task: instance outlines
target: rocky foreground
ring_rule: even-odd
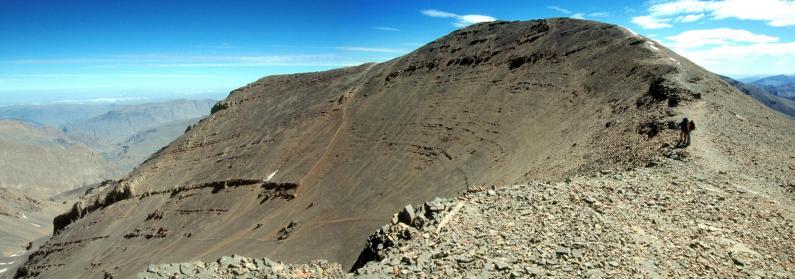
[[[341,265],[321,260],[317,260],[308,264],[294,265],[287,265],[272,261],[266,258],[250,258],[233,255],[234,256],[223,257],[214,262],[205,263],[198,261],[189,263],[150,265],[146,271],[138,274],[137,278],[343,278],[346,274],[342,269]]]
[[[138,278],[168,278],[176,274],[180,278],[377,278],[399,277],[408,278],[473,278],[580,277],[628,278],[637,276],[666,278],[699,277],[793,278],[795,274],[795,226],[789,204],[793,199],[792,184],[776,185],[776,181],[718,169],[694,168],[684,151],[673,159],[665,159],[660,166],[622,171],[604,171],[588,176],[574,177],[558,183],[532,183],[492,189],[472,188],[456,199],[439,199],[417,206],[407,206],[386,225],[371,236],[355,267],[356,273],[344,273],[340,265],[317,261],[302,265],[285,265],[264,259],[252,259],[236,256],[223,258],[216,262],[151,266]]]

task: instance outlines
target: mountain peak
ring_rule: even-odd
[[[755,115],[772,116],[734,100],[747,98],[714,75],[657,44],[617,26],[584,20],[558,18],[532,21],[484,23],[457,30],[397,59],[321,72],[266,77],[232,92],[212,113],[113,186],[58,218],[63,229],[20,270],[23,275],[66,274],[92,276],[99,272],[78,259],[91,258],[125,278],[138,272],[141,266],[154,262],[211,259],[234,253],[294,262],[323,258],[351,267],[370,233],[390,221],[391,214],[407,204],[417,204],[438,196],[449,197],[473,188],[489,188],[531,181],[560,181],[571,175],[660,164],[672,158],[685,160],[688,152],[674,147],[678,117],[705,102]]]

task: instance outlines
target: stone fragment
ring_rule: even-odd
[[[741,258],[740,258],[736,256],[732,256],[732,258],[731,258],[734,264],[740,266],[745,266],[747,265],[746,261]]]
[[[406,205],[399,215],[399,221],[405,224],[412,224],[412,222],[416,216],[415,213],[413,206],[409,204],[410,205]]]
[[[426,210],[430,212],[439,212],[444,210],[445,206],[442,200],[438,199],[435,199],[435,200],[428,202],[425,203]]]
[[[171,276],[175,274],[179,274],[180,272],[179,265],[177,264],[166,264],[164,265],[160,265],[159,269],[158,274],[164,276]]]
[[[147,272],[153,273],[157,273],[159,268],[158,267],[157,265],[151,264],[150,264],[147,269]]]
[[[235,268],[239,267],[242,260],[241,256],[234,254],[236,255],[230,256],[232,257],[228,256],[221,257],[218,261],[218,262],[222,268]]]
[[[570,249],[564,246],[560,245],[558,245],[555,251],[557,256],[566,256],[570,254]]]
[[[188,263],[182,263],[180,264],[179,265],[180,273],[186,275],[194,275],[196,272],[196,267],[194,264]]]
[[[503,260],[499,259],[498,259],[493,262],[496,270],[501,271],[507,270],[507,269],[511,268],[511,265],[510,265]]]

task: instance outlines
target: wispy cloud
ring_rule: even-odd
[[[727,46],[748,43],[772,43],[780,41],[778,37],[765,35],[755,34],[746,30],[725,28],[694,30],[685,31],[677,35],[665,37],[668,41],[672,42],[671,46],[677,48],[683,48],[687,49],[705,46]]]
[[[408,51],[404,49],[388,48],[377,48],[365,47],[345,46],[339,46],[341,47],[336,47],[336,49],[346,51],[370,52],[391,53],[396,53],[400,54],[403,53],[407,53]]]
[[[587,17],[608,17],[610,13],[604,12],[593,12],[591,13],[575,12],[568,9],[562,8],[558,6],[547,6],[548,9],[554,10],[563,14],[568,15],[568,17],[578,19],[584,19]]]
[[[677,17],[674,21],[681,22],[686,22],[684,23],[690,22],[694,22],[704,18],[705,15],[702,13],[698,14],[690,14]]]
[[[372,29],[384,31],[397,32],[401,31],[400,29],[392,27],[382,26],[376,26]]]
[[[50,65],[84,65],[88,68],[123,68],[127,66],[167,68],[207,68],[230,67],[266,67],[271,66],[275,67],[296,66],[345,66],[356,65],[368,62],[355,58],[330,54],[326,55],[242,55],[208,56],[169,54],[140,54],[138,55],[122,55],[110,57],[69,59],[22,59],[6,61],[6,63],[17,64]],[[387,49],[382,49],[397,53],[397,50]]]
[[[651,16],[636,16],[638,17],[633,17],[631,21],[635,24],[640,26],[646,29],[658,29],[671,27],[672,25],[668,23],[672,19],[659,18]]]
[[[649,29],[654,29],[671,27],[673,22],[694,22],[702,19],[719,20],[732,18],[742,20],[749,20],[764,21],[768,26],[782,27],[795,25],[795,1],[783,0],[722,0],[714,1],[692,0],[657,1],[649,7],[647,15],[634,17],[632,21],[642,27]]]
[[[457,20],[451,23],[454,27],[465,27],[476,23],[496,21],[496,18],[490,16],[484,15],[473,14],[467,15],[460,15],[453,13],[431,9],[426,10],[421,11],[422,14],[430,17],[447,18],[453,18]]]
[[[572,12],[570,10],[566,9],[556,6],[547,6],[548,9],[551,9],[559,12],[565,14],[571,14]]]

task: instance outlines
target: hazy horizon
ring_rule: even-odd
[[[310,1],[275,2],[247,1],[193,1],[189,6],[179,2],[153,1],[114,2],[85,0],[81,1],[0,1],[0,36],[15,39],[5,41],[0,48],[0,105],[61,102],[87,102],[99,100],[150,98],[160,95],[186,95],[211,92],[220,96],[267,75],[319,71],[371,62],[383,62],[405,54],[437,38],[468,25],[496,20],[526,20],[556,17],[567,17],[600,21],[620,25],[656,41],[713,72],[737,79],[795,73],[795,16],[795,1],[657,1],[640,3],[633,1],[608,1],[597,4],[573,1],[493,2],[488,3],[447,1],[436,2],[410,1],[395,3],[359,1],[325,3]]]

